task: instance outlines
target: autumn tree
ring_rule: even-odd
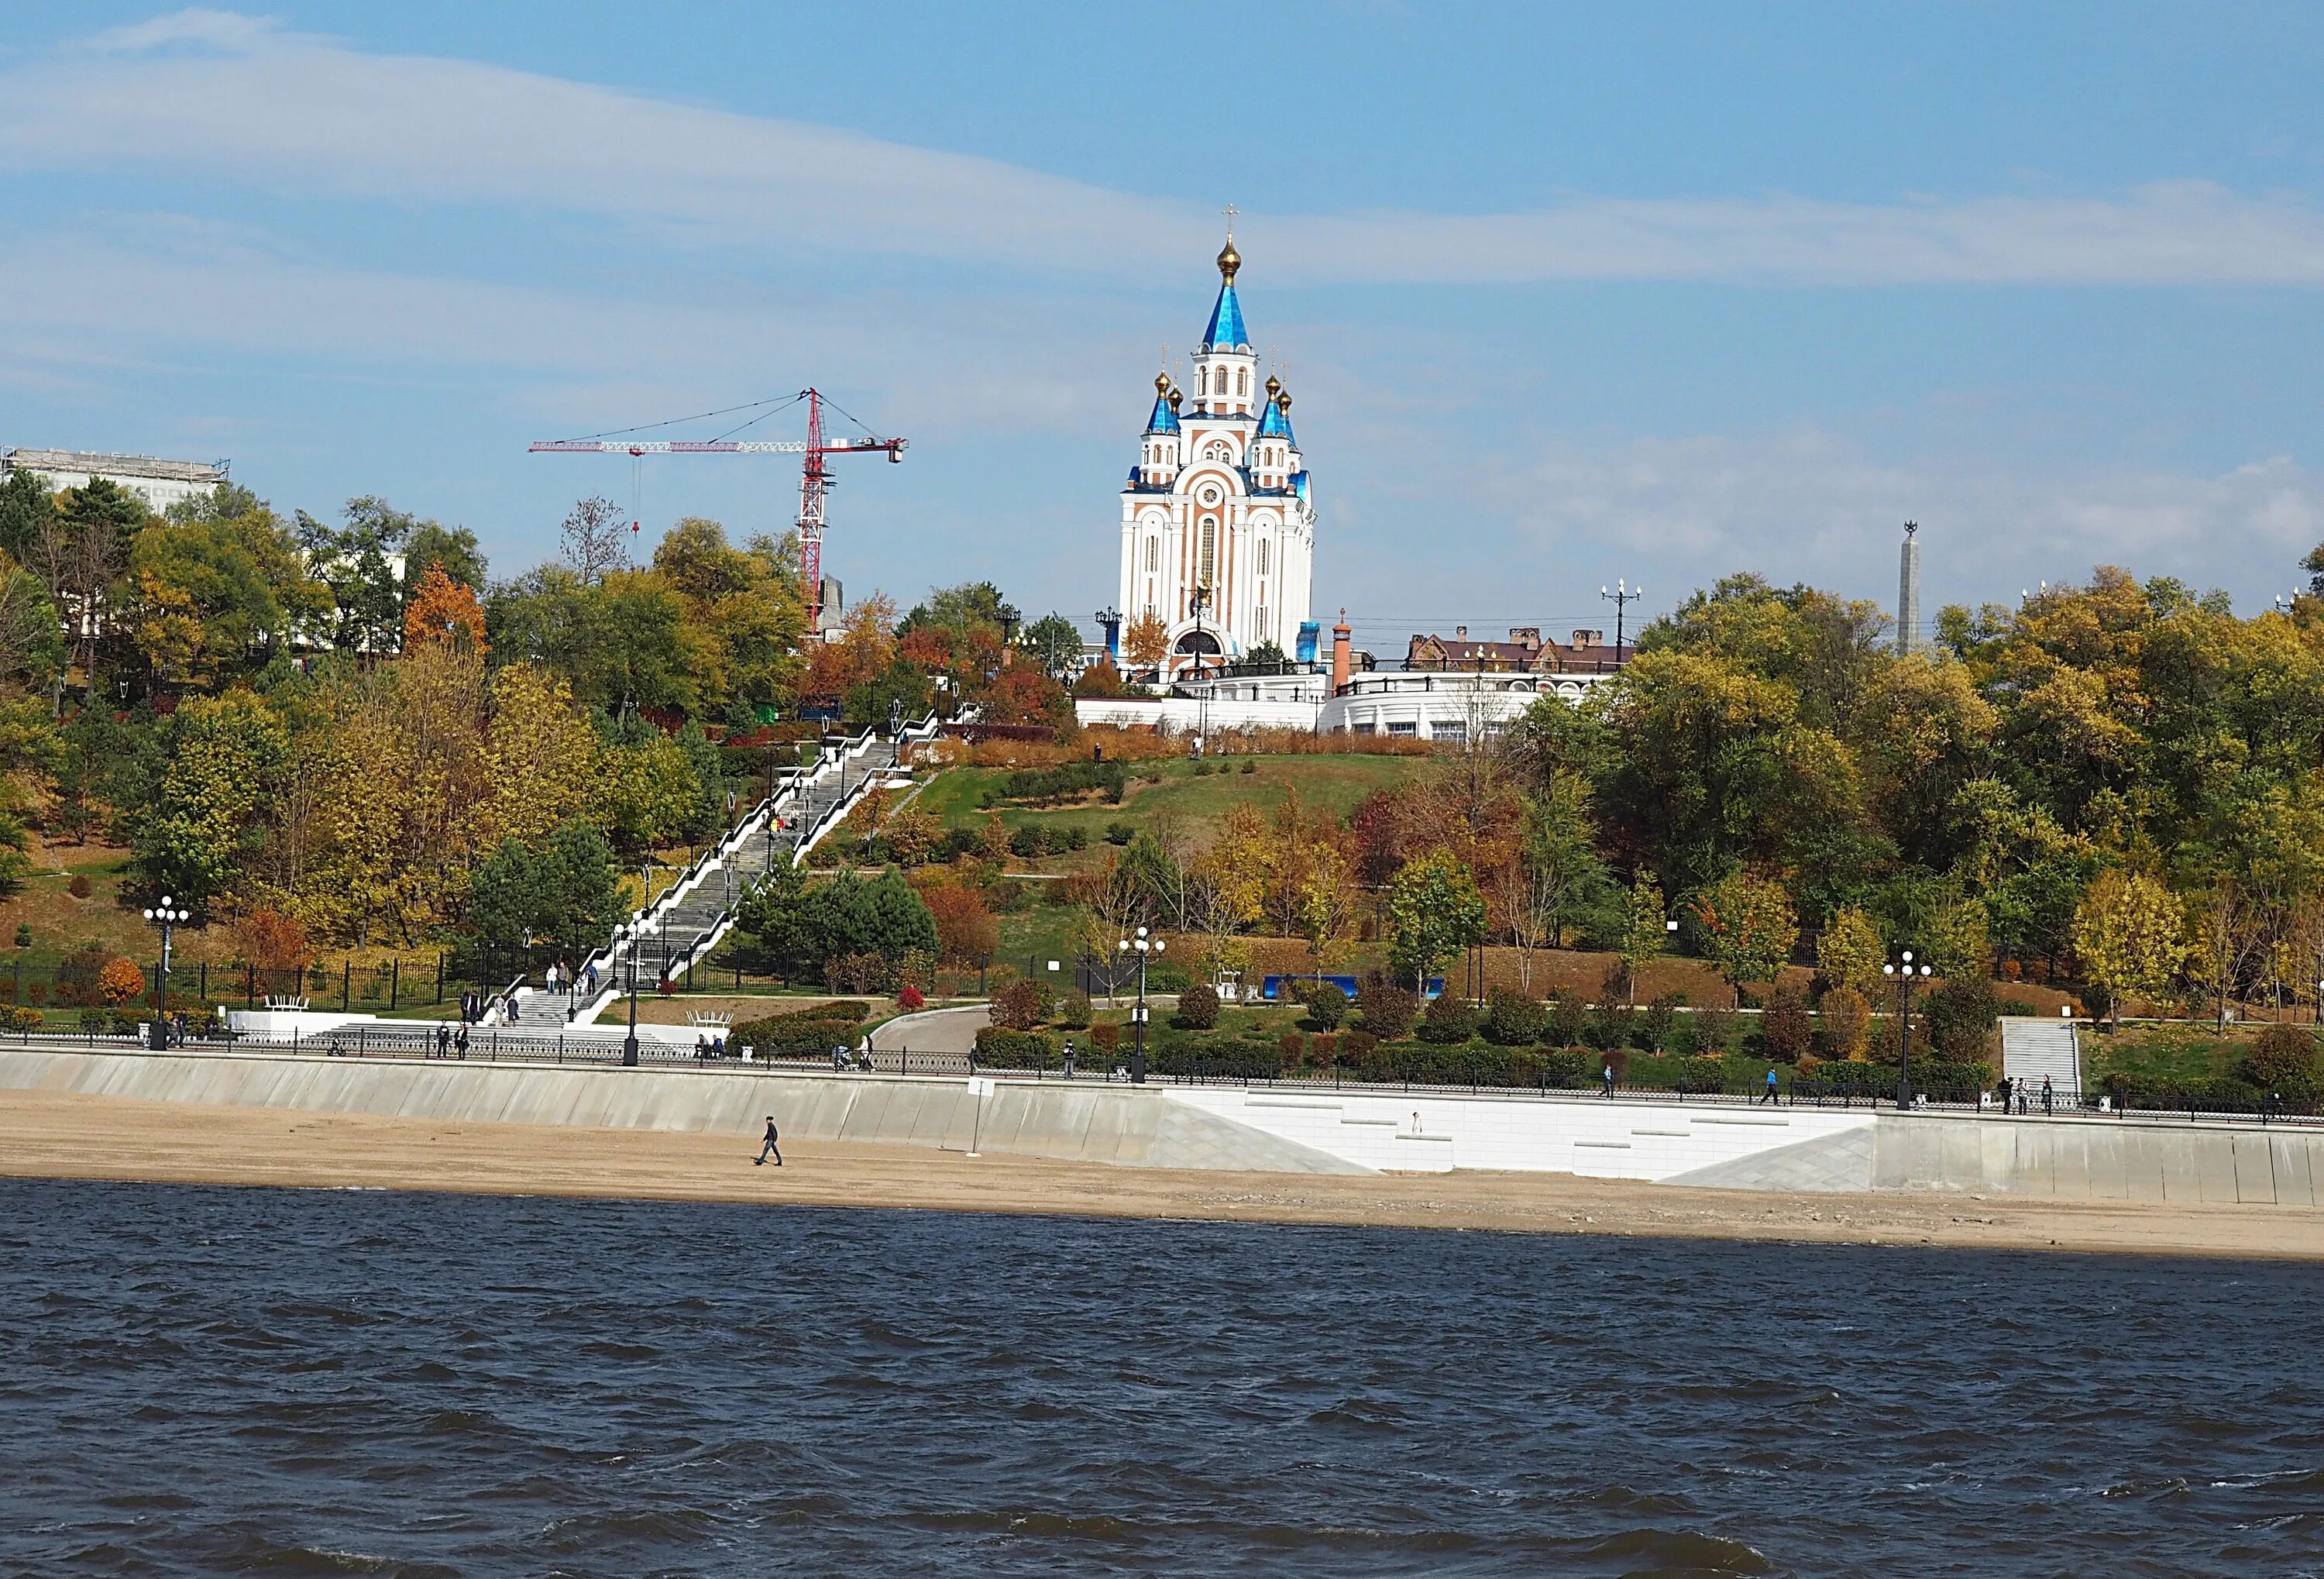
[[[2116,868],[2103,873],[2091,885],[2076,916],[2074,942],[2088,980],[2107,992],[2110,1020],[2118,1026],[2123,998],[2135,993],[2151,1002],[2167,991],[2184,956],[2185,909],[2181,901],[2153,875]]]
[[[1739,1001],[1746,983],[1774,983],[1797,941],[1799,926],[1790,895],[1779,882],[1738,869],[1698,893],[1692,905],[1707,951]]]
[[[404,610],[403,645],[407,652],[430,642],[446,642],[483,654],[488,652],[484,614],[471,587],[453,580],[439,564],[430,564],[420,576]]]
[[[264,974],[280,974],[304,971],[316,956],[309,929],[296,919],[269,906],[260,906],[246,912],[235,923],[232,931],[239,960]]]
[[[971,885],[948,882],[922,889],[921,896],[933,917],[939,956],[943,963],[955,967],[982,965],[999,951],[999,924],[980,891]]]
[[[1144,672],[1159,672],[1168,655],[1169,640],[1167,624],[1154,612],[1148,611],[1130,620],[1123,632],[1121,650],[1124,657],[1134,670]]]
[[[1818,967],[1828,986],[1868,995],[1879,985],[1887,951],[1877,926],[1861,908],[1848,905],[1836,911],[1817,939]]]

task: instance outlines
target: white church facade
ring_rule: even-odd
[[[1277,376],[1261,379],[1234,283],[1240,261],[1231,236],[1217,261],[1222,281],[1210,320],[1194,356],[1192,399],[1161,372],[1139,456],[1121,493],[1120,607],[1130,623],[1150,616],[1167,628],[1173,676],[1235,662],[1264,646],[1312,661],[1316,635],[1309,615],[1315,522],[1308,474],[1290,422],[1291,396]]]

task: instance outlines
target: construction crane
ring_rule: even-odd
[[[899,463],[908,440],[878,436],[865,427],[865,438],[825,439],[822,411],[827,401],[812,386],[793,396],[580,439],[531,443],[530,453],[609,453],[641,457],[653,454],[801,454],[803,457],[800,505],[798,520],[804,597],[809,612],[809,630],[821,631],[823,612],[820,552],[825,521],[825,494],[836,481],[825,466],[830,457],[883,452],[891,463]],[[802,401],[807,402],[807,438],[803,441],[737,440],[730,437]],[[685,422],[701,420],[749,411],[761,413],[714,440],[692,441],[632,437]]]

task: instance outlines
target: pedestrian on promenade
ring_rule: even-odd
[[[1063,1053],[1065,1076],[1069,1081],[1074,1077],[1075,1056],[1073,1039],[1069,1037],[1065,1040]]]
[[[706,1059],[708,1056],[708,1044],[706,1035],[697,1031],[696,1048],[696,1056],[698,1062]]]
[[[1778,1077],[1775,1069],[1771,1066],[1766,1072],[1762,1100],[1765,1104],[1778,1105]]]
[[[597,994],[598,973],[593,960],[585,965],[585,974],[588,995],[593,998]]]
[[[448,1023],[438,1024],[436,1034],[435,1042],[436,1056],[439,1057],[448,1057],[450,1051],[452,1039],[452,1031]]]
[[[2005,1074],[1997,1082],[1996,1093],[2001,1113],[2006,1116],[2011,1112],[2012,1088],[2012,1080]]]
[[[1601,1076],[1604,1095],[1610,1099],[1615,1095],[1616,1083],[1615,1074],[1611,1067],[1610,1059],[1607,1059],[1601,1068]]]
[[[776,1166],[782,1166],[783,1161],[779,1148],[779,1134],[775,1118],[771,1115],[768,1115],[765,1122],[766,1125],[761,1150],[753,1164],[763,1166],[769,1156],[772,1155]]]
[[[2054,1112],[2054,1096],[2051,1076],[2044,1074],[2041,1092],[2041,1099],[2045,1116],[2052,1115]]]
[[[470,1043],[470,1032],[466,1024],[463,1023],[456,1032],[455,1038],[455,1046],[457,1057],[462,1060],[466,1059]]]

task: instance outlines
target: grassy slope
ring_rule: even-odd
[[[1133,779],[1121,806],[1107,805],[1102,799],[1052,810],[1001,805],[1002,822],[1012,828],[1034,822],[1055,827],[1084,826],[1094,842],[1110,823],[1123,822],[1142,828],[1159,813],[1170,812],[1190,825],[1214,820],[1234,805],[1248,803],[1268,814],[1280,806],[1292,785],[1310,809],[1342,817],[1371,793],[1410,780],[1430,765],[1426,758],[1351,754],[1223,759],[1227,771],[1202,776],[1192,761],[1132,763],[1132,773],[1160,772],[1159,783]],[[915,803],[952,826],[980,824],[987,791],[996,793],[1007,770],[956,767],[937,776]],[[1251,774],[1238,771],[1246,760],[1256,765]]]
[[[1267,816],[1279,808],[1294,785],[1305,806],[1318,813],[1342,817],[1370,794],[1407,781],[1430,766],[1426,758],[1351,754],[1221,759],[1227,771],[1202,775],[1192,760],[1131,763],[1131,774],[1158,773],[1158,782],[1134,777],[1120,806],[1097,799],[1056,809],[1000,805],[1001,820],[1011,829],[1032,823],[1063,830],[1081,826],[1088,836],[1087,849],[1032,860],[1010,858],[1010,871],[1059,875],[1095,865],[1105,857],[1104,830],[1116,822],[1141,830],[1166,813],[1191,828],[1211,824],[1237,804],[1250,804]],[[1000,959],[1022,971],[1028,961],[1070,960],[1065,939],[1070,916],[1064,907],[1049,903],[1054,883],[1030,884],[1032,903],[1002,916]],[[949,826],[981,826],[988,793],[996,796],[1007,769],[954,768],[933,779],[914,803]],[[1255,764],[1250,774],[1239,771],[1245,761]]]

